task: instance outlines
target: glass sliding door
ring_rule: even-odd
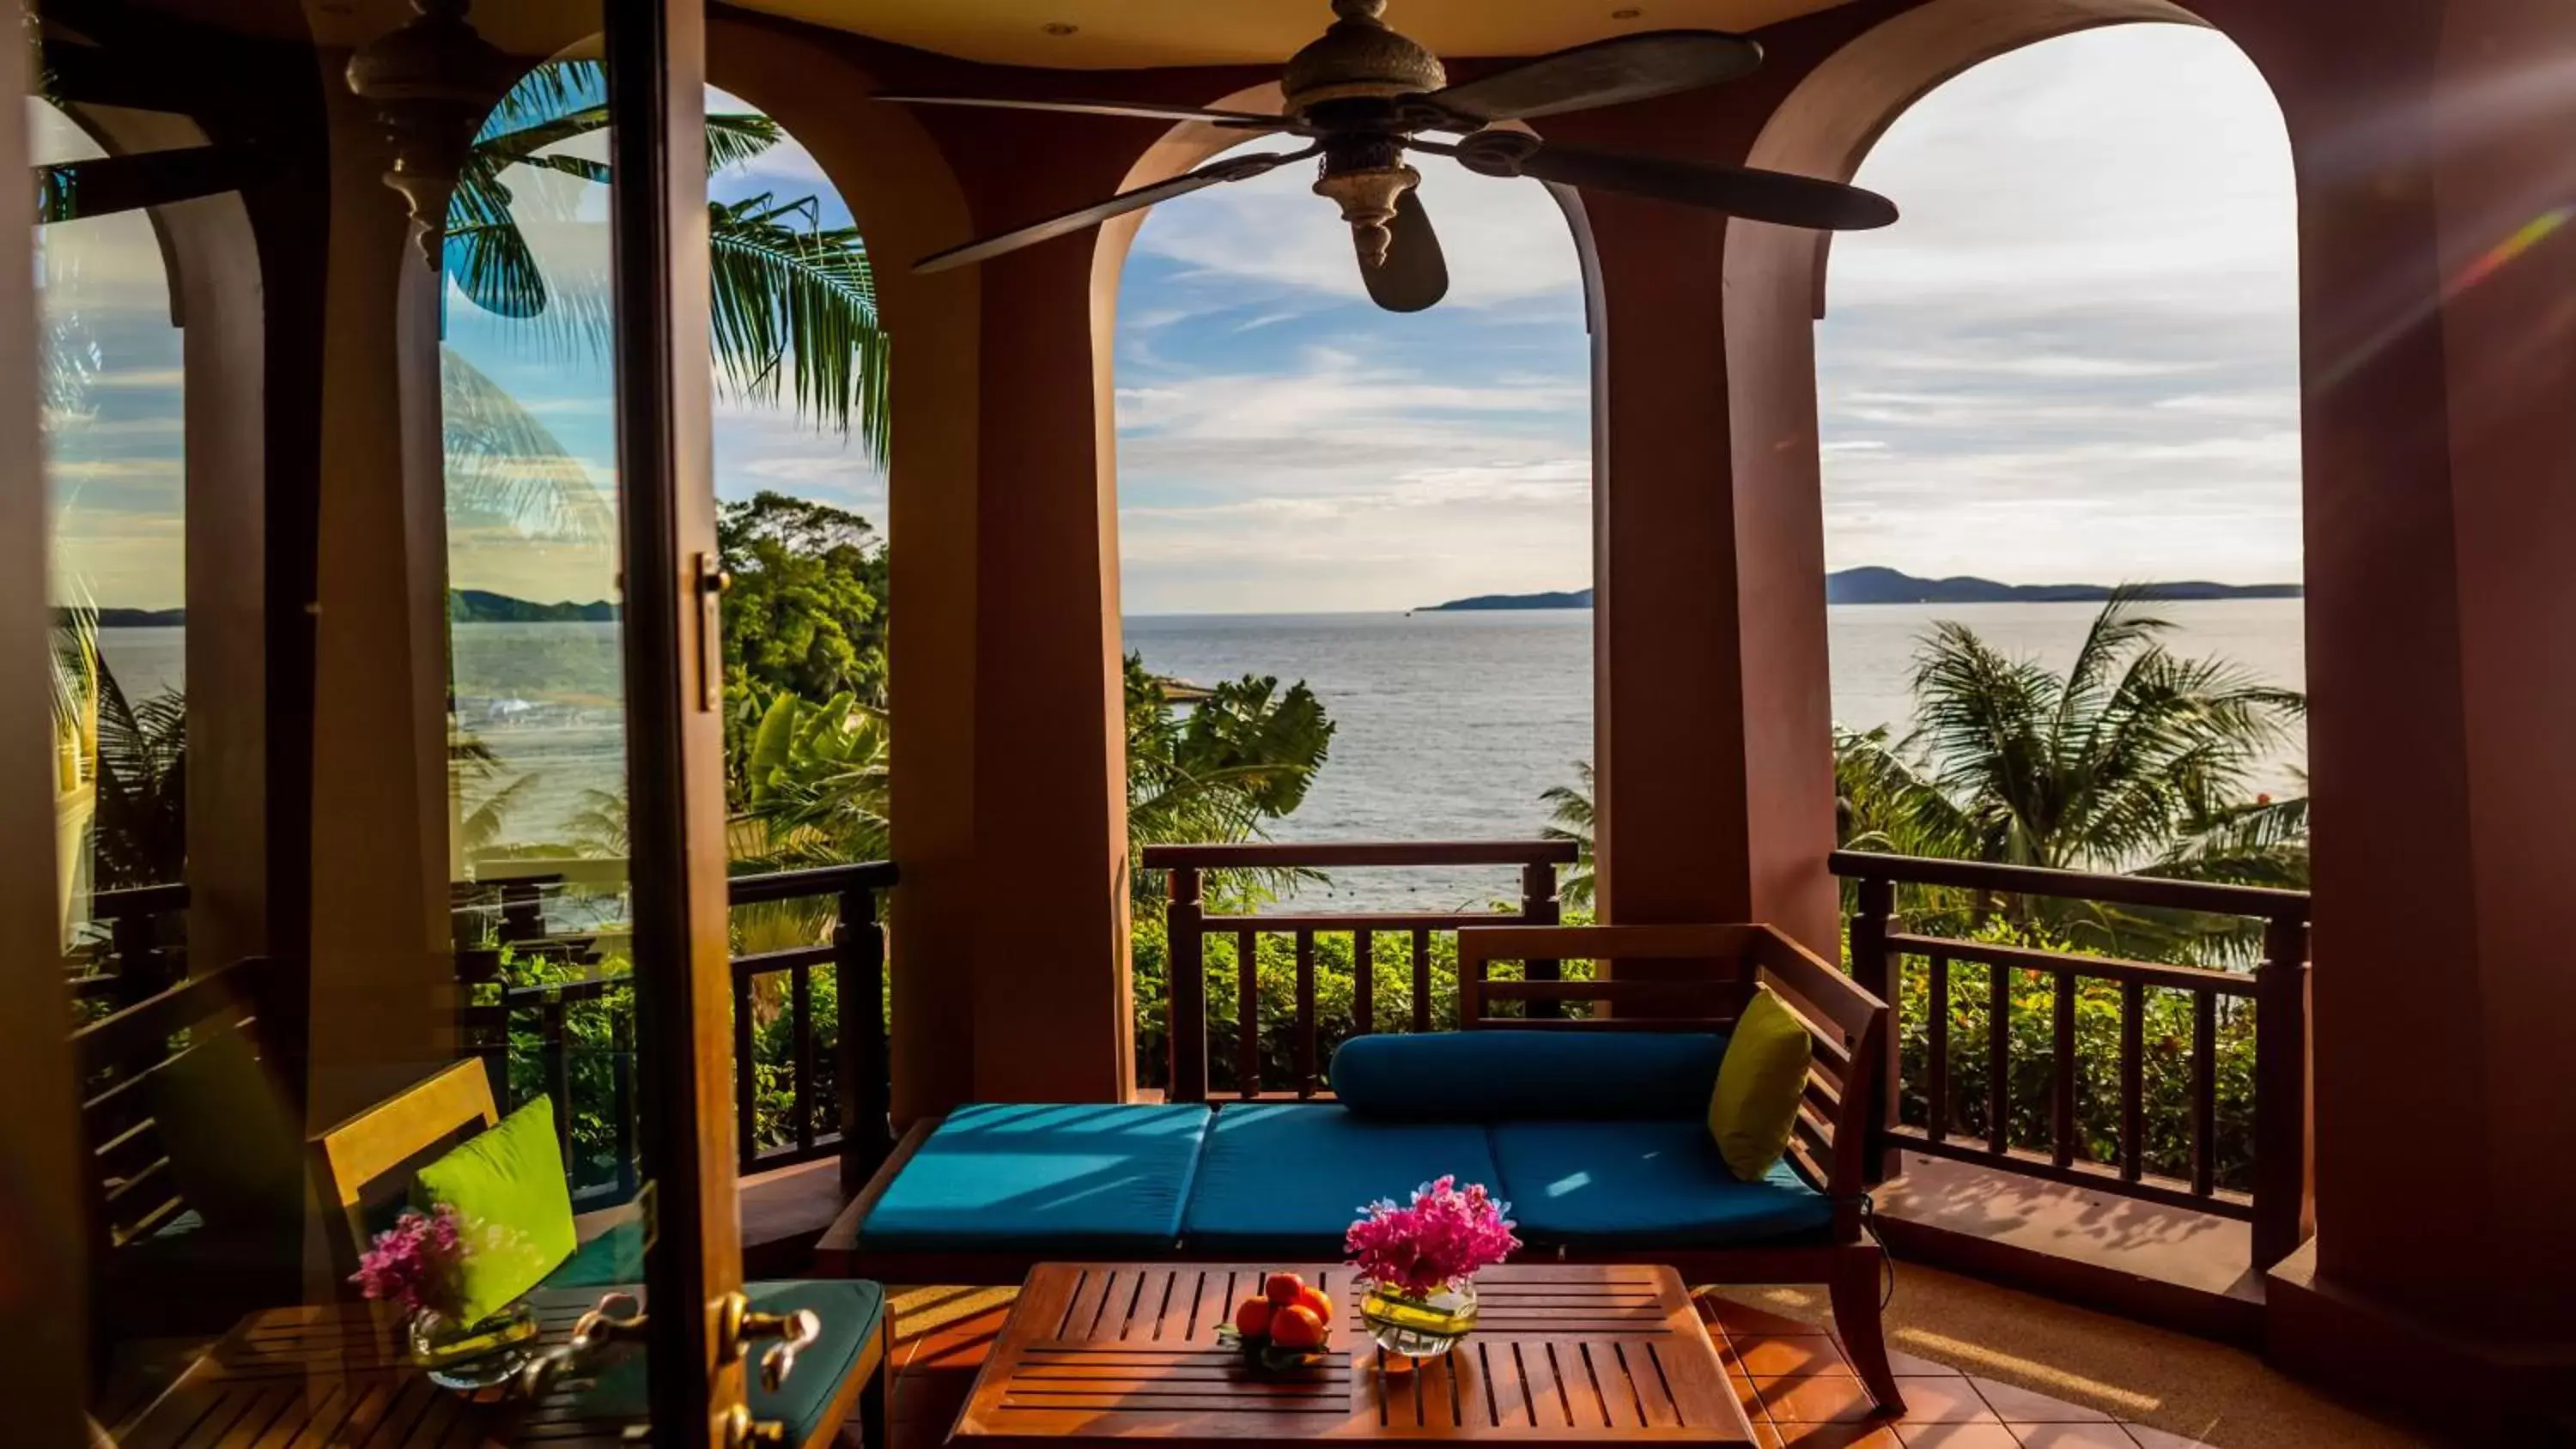
[[[16,282],[0,307],[0,349],[38,365],[0,374],[10,562],[0,579],[0,811],[12,857],[0,891],[0,1040],[13,1110],[1,1231],[2,1314],[46,1329],[0,1373],[32,1368],[11,1442],[74,1442],[86,1423],[122,1442],[451,1442],[510,1437],[525,1416],[668,1444],[726,1444],[749,1431],[744,1357],[815,1324],[740,1296],[708,425],[702,24],[694,1],[108,7],[38,2],[32,89],[0,134],[0,156],[38,168],[31,206],[8,219]]]

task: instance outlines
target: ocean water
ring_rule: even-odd
[[[1205,684],[1249,673],[1309,682],[1339,725],[1331,754],[1301,809],[1273,832],[1284,840],[1529,838],[1547,821],[1542,791],[1572,782],[1592,747],[1591,615],[1587,610],[1476,613],[1153,616],[1126,620],[1126,643],[1156,672]],[[592,791],[618,789],[622,779],[615,624],[466,624],[455,629],[458,709],[465,726],[494,749],[505,774],[536,777],[504,830],[508,842],[562,841]],[[2096,609],[2086,604],[1839,605],[1828,612],[1835,717],[1856,729],[1910,721],[1908,678],[1923,635],[1936,620],[1959,620],[2002,649],[2061,669],[2073,656]],[[2293,599],[2160,604],[2181,653],[2228,658],[2273,684],[2305,687],[2301,603]],[[1344,871],[1310,897],[1375,908],[1444,908],[1511,896],[1517,887],[1511,870]],[[103,653],[132,697],[184,686],[180,629],[120,629],[102,633]],[[2305,752],[2295,748],[2265,765],[2263,786],[2288,785]]]

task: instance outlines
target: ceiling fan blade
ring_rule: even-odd
[[[1227,111],[1132,102],[1065,101],[913,94],[878,94],[875,99],[907,104],[973,107],[1204,122],[1232,129],[1279,130],[1291,124],[1287,118],[1273,114]]]
[[[1486,121],[1534,117],[1646,99],[1730,81],[1757,68],[1763,56],[1757,42],[1725,32],[1676,30],[1629,35],[1563,50],[1496,73],[1430,94],[1427,103],[1462,117]]]
[[[1088,206],[924,257],[914,264],[913,272],[927,274],[969,264],[1093,226],[1109,219],[1220,183],[1250,179],[1289,162],[1314,156],[1319,147],[1300,151],[1227,156],[1198,169],[1155,184],[1119,194]]]
[[[1899,212],[1890,200],[1866,189],[1794,174],[1675,159],[1589,151],[1543,145],[1518,163],[1518,173],[1543,180],[1630,194],[1719,211],[1753,220],[1821,230],[1863,230],[1886,226],[1896,220]]]
[[[1386,259],[1372,267],[1362,256],[1360,269],[1371,299],[1386,310],[1403,313],[1425,310],[1443,298],[1450,282],[1439,242],[1417,190],[1406,189],[1397,200],[1395,217],[1389,226],[1391,241]]]

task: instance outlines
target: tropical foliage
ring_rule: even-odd
[[[2124,591],[2103,605],[2065,674],[2006,656],[1961,623],[1938,623],[1920,646],[1912,682],[1917,724],[1902,741],[1882,730],[1837,733],[1838,836],[1844,847],[2035,866],[2286,886],[2306,884],[2306,801],[2276,799],[2253,790],[2255,773],[2292,741],[2305,710],[2302,694],[2265,684],[2229,661],[2178,657],[2162,640],[2172,626]],[[2252,945],[2244,922],[2021,896],[1917,888],[1900,902],[1914,930],[1967,935],[1997,917],[2027,936],[2051,935],[2088,948],[2182,960],[2241,953]]]
[[[881,710],[885,704],[888,558],[866,519],[836,507],[763,490],[752,499],[721,506],[718,547],[731,583],[723,603],[722,635],[729,681],[819,702],[844,693]]]
[[[854,228],[824,228],[818,199],[763,196],[708,207],[713,335],[717,372],[740,397],[769,403],[790,396],[798,412],[858,437],[874,462],[884,463],[889,425],[886,388],[888,340],[880,324],[869,260]],[[530,222],[570,219],[577,191],[510,176],[514,169],[606,185],[611,168],[595,155],[608,123],[603,72],[597,61],[557,61],[536,67],[489,115],[466,160],[445,221],[444,265],[458,292],[486,312],[538,325],[534,335],[562,345],[601,347],[611,334],[606,291],[600,277],[564,277],[556,259],[551,280],[528,236]],[[750,162],[780,143],[784,133],[767,117],[750,113],[710,113],[705,120],[710,171]]]

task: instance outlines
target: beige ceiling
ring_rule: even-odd
[[[1068,68],[1108,68],[1280,61],[1321,32],[1333,19],[1328,0],[733,0],[747,8],[821,24],[962,58],[993,63]],[[1436,0],[1390,0],[1385,20],[1443,56],[1529,55],[1634,31],[1681,28],[1746,31],[1840,3],[1835,0]],[[1048,26],[1075,26],[1071,34],[1050,34]],[[1632,18],[1613,18],[1613,11],[1638,11]]]

